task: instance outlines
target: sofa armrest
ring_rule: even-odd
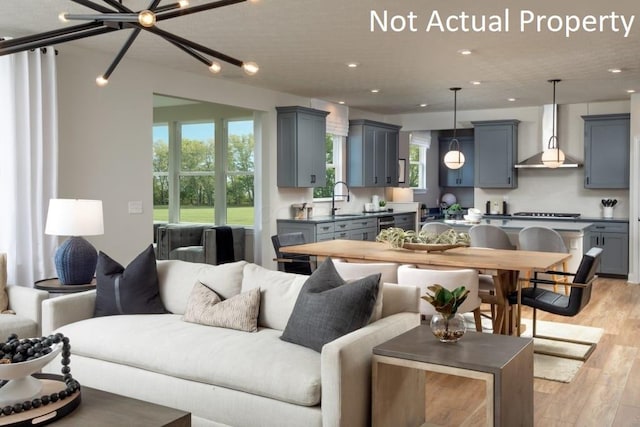
[[[415,327],[420,325],[420,313],[406,312],[391,315],[381,319],[362,328],[328,343],[323,347],[321,355],[322,389],[322,419],[324,427],[336,427],[367,426],[371,425],[371,364],[373,347],[385,342]]]
[[[30,319],[40,325],[41,319],[41,312],[42,302],[50,297],[47,291],[40,290],[23,286],[13,285],[9,285],[6,287],[9,301],[9,309],[14,311],[19,315]]]
[[[49,335],[58,328],[64,325],[93,317],[96,297],[96,290],[86,291],[62,296],[45,300],[42,304],[42,335]]]

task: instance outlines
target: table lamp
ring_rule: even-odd
[[[98,257],[96,248],[81,236],[100,235],[104,234],[102,200],[62,199],[50,199],[45,229],[45,235],[72,236],[62,243],[56,251],[54,259],[59,281],[64,285],[76,285],[90,283],[94,276]]]

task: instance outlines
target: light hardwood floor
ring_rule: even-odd
[[[564,317],[538,311],[538,319],[604,328],[605,332],[596,349],[570,384],[547,380],[534,379],[534,426],[539,427],[622,427],[640,427],[640,285],[629,285],[624,280],[603,278],[598,278],[594,284],[592,298],[588,306],[576,317]],[[426,391],[428,425],[473,427],[485,425],[483,409],[485,403],[483,383],[477,381],[473,383],[467,379],[428,373]],[[523,317],[531,318],[531,309],[523,309]]]
[[[572,426],[580,427],[587,426],[601,427],[612,426],[640,426],[640,286],[627,284],[625,280],[602,278],[598,278],[594,284],[592,298],[588,306],[576,317],[565,317],[539,312],[539,319],[604,328],[605,332],[595,351],[583,366],[572,382],[568,384],[538,379],[534,380],[534,397],[535,425],[547,427]],[[524,311],[524,317],[530,317],[530,311]]]

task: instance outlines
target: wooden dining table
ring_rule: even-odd
[[[507,299],[509,294],[517,289],[518,275],[520,271],[541,272],[552,270],[572,256],[567,253],[491,249],[472,247],[460,247],[438,252],[430,252],[391,247],[388,243],[350,240],[328,240],[320,242],[281,247],[281,252],[285,253],[315,256],[321,259],[328,257],[339,258],[354,262],[392,262],[402,264],[411,264],[423,267],[465,268],[478,270],[480,273],[492,275],[495,287],[495,293],[492,297],[496,308],[496,316],[494,320],[494,333],[514,334],[516,329],[513,324],[512,313]]]

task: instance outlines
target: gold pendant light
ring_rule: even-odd
[[[450,88],[450,90],[454,92],[454,125],[453,138],[449,144],[449,151],[445,154],[444,158],[444,162],[446,166],[450,169],[460,169],[464,165],[465,159],[464,155],[460,149],[460,144],[456,136],[457,108],[457,92],[462,89],[458,87]]]
[[[565,160],[565,155],[559,147],[558,144],[558,139],[556,133],[556,111],[557,107],[556,102],[556,84],[562,80],[558,79],[553,79],[547,81],[553,84],[553,132],[548,142],[547,148],[543,152],[541,161],[544,165],[550,168],[557,168],[561,167]]]

